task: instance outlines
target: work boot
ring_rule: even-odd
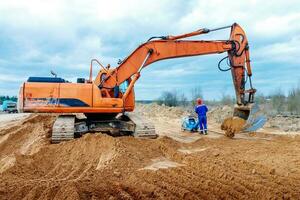
[[[208,133],[206,129],[205,131],[205,135],[209,134]]]
[[[204,134],[204,133],[201,129],[200,134]]]

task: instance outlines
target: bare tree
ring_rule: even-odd
[[[167,91],[163,92],[161,96],[158,101],[158,104],[163,104],[167,106],[172,106],[170,107],[178,106],[179,104],[178,92],[176,90],[172,91],[173,92]]]
[[[188,100],[184,93],[181,93],[179,97],[179,101],[181,106],[188,106],[189,104]]]
[[[222,94],[221,102],[220,100],[221,105],[233,105],[235,103],[235,99],[231,96],[227,94],[226,96],[226,94]]]
[[[275,90],[277,91],[272,95],[271,96],[271,103],[274,110],[278,113],[283,113],[285,109],[286,98],[284,94],[281,90],[282,89]]]
[[[193,87],[191,90],[191,94],[192,100],[191,98],[192,104],[192,105],[196,105],[196,99],[199,98],[203,98],[203,96],[201,86],[198,85],[198,86]]]
[[[265,104],[267,102],[267,98],[261,93],[257,93],[255,96],[255,101],[260,104]]]
[[[293,88],[291,89],[287,98],[287,110],[292,114],[300,114],[300,84],[295,88]]]

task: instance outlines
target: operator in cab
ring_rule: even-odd
[[[207,132],[207,118],[206,114],[208,111],[208,109],[206,105],[204,104],[203,103],[202,99],[198,98],[196,101],[197,105],[195,107],[195,112],[197,113],[198,117],[198,123],[197,123],[195,128],[196,128],[197,130],[199,125],[199,130],[200,134],[205,134],[206,136]]]

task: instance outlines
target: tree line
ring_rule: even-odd
[[[298,86],[294,87],[289,90],[286,96],[282,90],[278,89],[270,95],[256,94],[255,100],[257,103],[266,107],[269,114],[283,114],[300,115],[300,83]],[[191,106],[195,105],[196,99],[203,97],[201,87],[196,87],[190,90],[190,94],[191,98],[189,101],[185,94],[176,90],[170,91],[164,91],[161,95],[156,102],[161,105],[164,105],[172,107],[177,106]],[[235,104],[235,98],[232,96],[223,94],[220,100],[205,100],[206,105],[218,105],[222,106],[227,105],[231,106]]]
[[[3,104],[3,101],[8,100],[14,101],[17,102],[17,97],[15,96],[0,96],[0,104]]]

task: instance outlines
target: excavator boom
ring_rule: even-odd
[[[131,54],[116,68],[109,75],[106,80],[103,84],[104,87],[113,87],[120,84],[138,72],[141,67],[143,68],[155,62],[166,59],[185,57],[204,55],[211,54],[218,54],[226,52],[232,49],[232,43],[229,41],[202,41],[180,40],[157,40],[147,42],[141,45]],[[146,55],[150,55],[148,59]]]

